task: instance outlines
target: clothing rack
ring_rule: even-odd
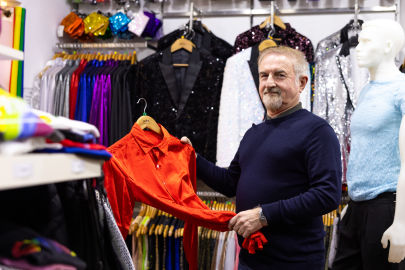
[[[128,42],[106,43],[57,43],[56,46],[59,49],[73,49],[77,50],[84,49],[124,49],[143,48],[147,48],[154,47],[148,41],[145,41],[141,42]]]
[[[211,191],[197,191],[197,195],[200,197],[204,197],[205,198],[209,197],[224,198],[229,198],[225,196],[220,193]]]
[[[351,7],[349,8],[313,8],[291,9],[282,9],[278,10],[278,15],[307,15],[330,14],[352,14],[356,9]],[[240,9],[238,10],[230,10],[208,11],[202,11],[202,17],[220,17],[243,16],[269,16],[269,9]],[[398,3],[391,6],[386,6],[360,7],[359,10],[360,12],[369,13],[387,13],[394,12],[399,15],[399,5]],[[185,12],[163,12],[163,18],[186,18],[190,16],[189,11]]]

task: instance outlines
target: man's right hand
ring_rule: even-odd
[[[188,145],[192,146],[192,144],[189,138],[185,136],[183,136],[180,140],[181,142],[185,144],[190,144]]]

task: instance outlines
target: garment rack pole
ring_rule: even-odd
[[[74,49],[78,50],[83,49],[124,49],[129,48],[127,49],[140,48],[147,48],[148,46],[148,42],[144,41],[146,42],[139,42],[117,43],[59,43],[55,46],[59,49]]]
[[[224,198],[229,198],[220,193],[211,191],[197,191],[197,195],[200,197],[205,197],[205,198],[209,197]]]
[[[307,8],[303,9],[280,9],[278,12],[279,15],[308,15],[331,14],[353,14],[354,10],[354,7],[350,8],[327,8],[311,9]],[[203,11],[204,17],[220,17],[243,16],[268,16],[268,9],[241,9],[239,10],[232,10],[210,11]],[[359,11],[363,13],[386,13],[395,12],[400,13],[398,4],[390,6],[385,6],[363,7],[359,8]],[[162,14],[163,18],[186,18],[190,15],[188,11],[186,12],[166,12]]]

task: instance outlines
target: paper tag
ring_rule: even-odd
[[[31,163],[19,163],[21,164],[17,164],[13,165],[13,174],[16,179],[22,179],[31,177],[33,174],[33,164]]]
[[[57,37],[62,38],[64,34],[64,27],[63,25],[59,25],[57,29]]]
[[[85,170],[85,166],[83,161],[79,160],[75,160],[73,161],[72,162],[72,172],[77,174],[81,173]]]

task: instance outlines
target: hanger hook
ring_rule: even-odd
[[[147,102],[145,98],[139,98],[137,102],[138,105],[141,100],[145,101],[145,105],[143,115],[146,115]]]

